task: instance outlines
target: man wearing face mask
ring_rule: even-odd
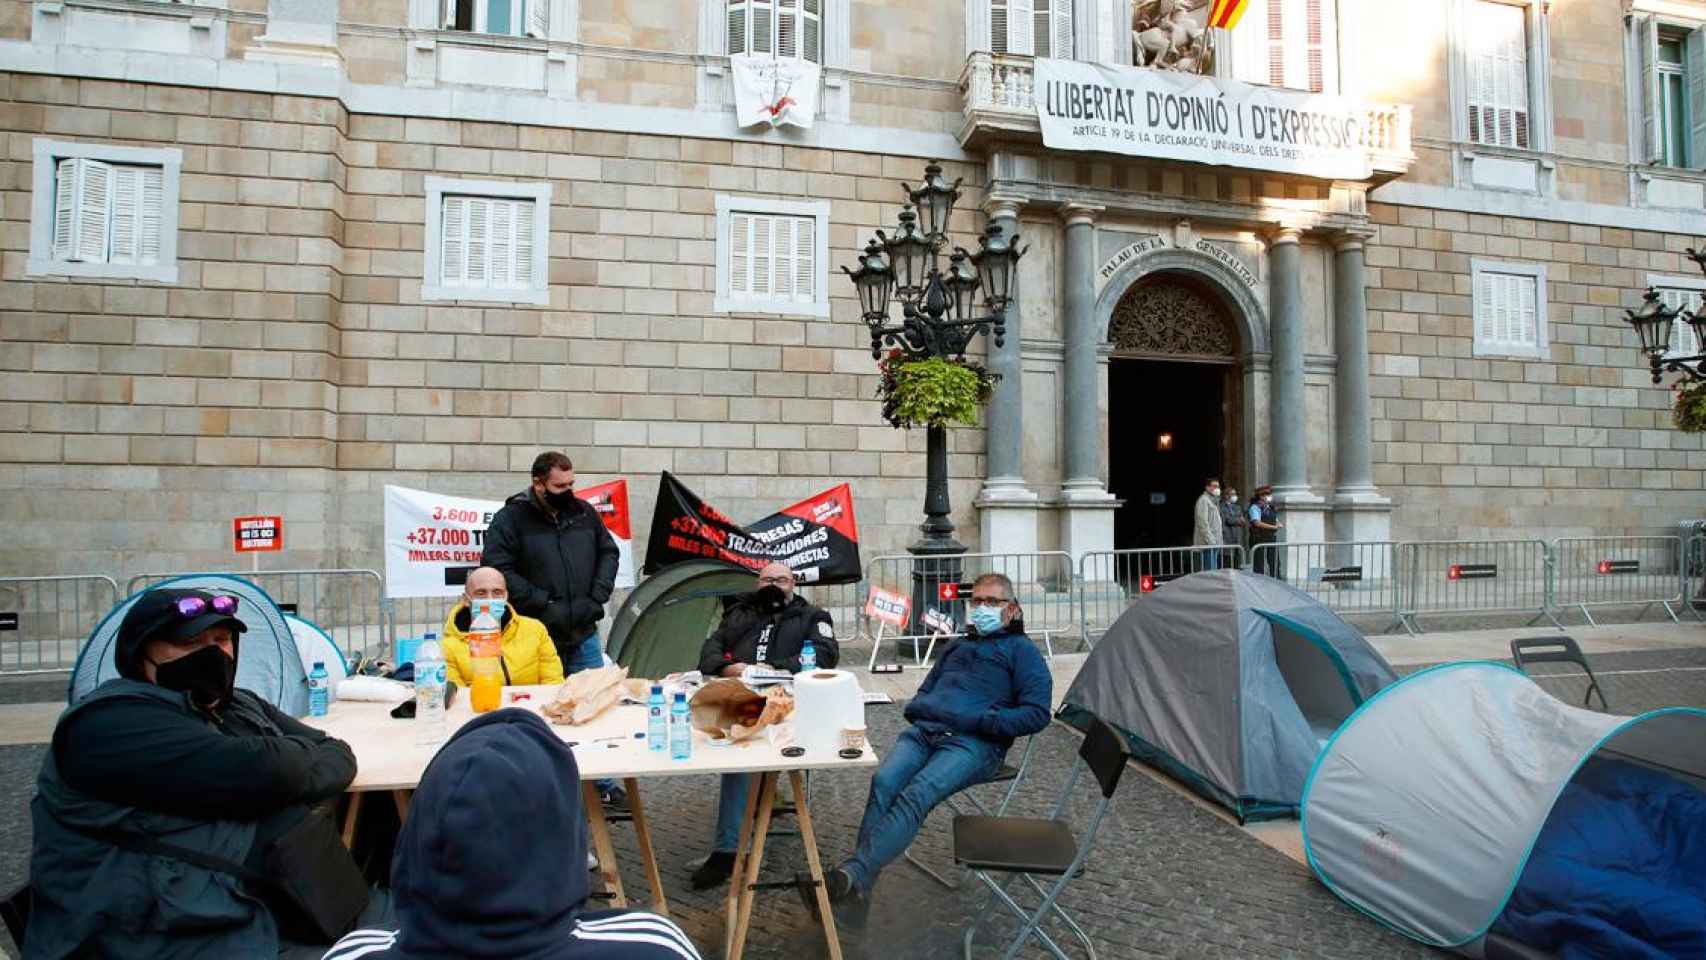
[[[265,871],[263,854],[270,843],[315,813],[310,808],[341,795],[357,771],[349,746],[301,723],[234,683],[243,621],[237,617],[237,598],[194,590],[154,589],[136,600],[115,635],[114,660],[119,677],[102,684],[59,717],[32,805],[31,912],[26,938],[29,958],[271,957],[284,951],[276,911],[237,877],[190,862],[140,851],[119,842],[140,836]]]
[[[1260,545],[1278,542],[1278,532],[1282,527],[1278,519],[1277,509],[1272,504],[1272,486],[1264,485],[1255,489],[1255,497],[1249,508],[1250,544],[1254,554],[1252,565],[1253,572],[1274,577],[1281,577],[1276,553],[1271,550],[1256,550]]]
[[[824,878],[838,921],[856,929],[862,927],[879,872],[909,847],[930,811],[950,795],[995,774],[1015,739],[1039,732],[1049,724],[1053,679],[1035,644],[1027,638],[1011,580],[1001,573],[986,573],[974,581],[965,638],[944,650],[904,711],[912,725],[902,732],[874,775],[853,855]],[[800,888],[808,909],[816,913],[816,897],[807,884]]]
[[[1244,530],[1248,525],[1248,521],[1238,504],[1239,496],[1235,489],[1228,487],[1224,491],[1219,505],[1222,523],[1222,543],[1229,547],[1242,546],[1244,542]],[[1228,549],[1229,564],[1235,568],[1241,565],[1237,552]]]
[[[1194,505],[1193,546],[1200,547],[1210,546],[1217,547],[1223,544],[1221,530],[1222,526],[1219,502],[1220,485],[1218,479],[1210,477],[1205,481],[1204,490]],[[1219,550],[1202,551],[1199,556],[1202,569],[1217,569]]]
[[[834,669],[840,656],[830,614],[795,595],[796,579],[791,569],[783,563],[769,563],[759,571],[754,592],[739,597],[726,613],[717,630],[703,643],[699,668],[704,677],[739,677],[748,666],[761,665],[796,673],[801,669],[800,654],[809,637],[818,668]],[[732,870],[740,825],[751,777],[742,773],[722,776],[718,817],[712,853],[692,876],[694,889],[708,889],[726,881]]]
[[[563,666],[546,628],[540,621],[521,615],[508,606],[506,581],[502,573],[491,567],[480,567],[469,573],[465,584],[464,595],[451,612],[443,630],[443,649],[450,681],[464,687],[470,685],[472,674],[469,647],[466,637],[471,621],[471,601],[478,600],[490,603],[501,624],[500,647],[505,686],[561,683],[564,678]]]

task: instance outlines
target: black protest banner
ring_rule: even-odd
[[[795,504],[750,525],[741,526],[705,502],[667,471],[662,473],[649,536],[644,573],[649,575],[678,562],[700,559],[719,560],[756,571],[767,563],[778,562],[789,566],[801,584],[856,583],[861,577],[857,529],[850,487],[845,483]]]

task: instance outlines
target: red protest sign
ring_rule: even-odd
[[[877,588],[872,588],[865,610],[867,616],[889,625],[898,630],[905,628],[910,610],[911,599],[903,594],[890,592]]]
[[[283,526],[282,516],[248,516],[233,518],[233,550],[238,554],[280,551],[284,542],[282,534]]]

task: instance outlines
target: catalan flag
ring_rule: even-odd
[[[1214,28],[1234,29],[1249,6],[1248,0],[1214,0],[1207,25]]]

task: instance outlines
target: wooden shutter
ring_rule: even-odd
[[[1053,4],[1052,17],[1052,26],[1050,37],[1051,56],[1060,59],[1074,59],[1073,20],[1073,0],[1049,0]]]
[[[107,262],[111,206],[112,167],[106,163],[86,159],[78,161],[77,215],[73,238],[73,250],[71,259],[87,262]]]
[[[753,257],[752,253],[753,215],[733,211],[730,216],[730,234],[727,240],[729,254],[728,277],[728,287],[731,295],[743,294],[750,295],[753,289],[752,272]]]
[[[134,166],[114,166],[111,175],[109,262],[117,264],[136,264],[139,258],[140,221],[142,196],[142,168]]]
[[[1319,93],[1325,90],[1325,49],[1327,40],[1324,29],[1322,0],[1305,0],[1306,40],[1305,55],[1306,77],[1306,90]]]
[[[1007,22],[1007,53],[1029,56],[1033,54],[1033,5],[1036,0],[1007,0],[1008,13]]]
[[[1053,56],[1051,40],[1052,32],[1051,3],[1059,0],[1032,0],[1032,51],[1035,56],[1044,57]]]
[[[1538,347],[1538,279],[1530,276],[1487,271],[1482,273],[1476,299],[1476,339],[1485,345],[1508,348],[1517,347],[1532,349]]]
[[[513,286],[514,280],[515,246],[514,234],[515,222],[515,201],[495,199],[490,201],[490,238],[487,247],[488,264],[486,274],[489,286],[493,288],[507,288]]]
[[[524,22],[526,35],[537,38],[546,39],[549,35],[549,11],[552,0],[523,0],[525,8]]]
[[[804,59],[814,63],[822,64],[821,39],[822,30],[821,15],[821,0],[802,0],[804,12],[802,26],[804,37],[802,55]]]
[[[1672,325],[1671,336],[1667,356],[1691,356],[1701,353],[1701,347],[1690,325],[1680,320]],[[1695,311],[1702,309],[1702,291],[1693,289],[1679,288],[1658,288],[1663,304],[1673,309]]]
[[[800,54],[800,0],[775,0],[776,35],[775,52],[778,57],[787,58],[798,58]]]
[[[467,285],[484,287],[489,283],[491,206],[490,199],[470,196],[467,200],[468,207],[467,230],[466,279]]]
[[[731,0],[727,8],[727,53],[731,55],[748,53],[748,8],[744,0]]]
[[[1471,49],[1469,71],[1471,139],[1476,142],[1522,148],[1530,147],[1526,14],[1525,8],[1484,0],[1473,0],[1465,27]]]
[[[512,273],[513,283],[516,288],[525,290],[532,289],[537,285],[534,271],[535,243],[535,221],[537,202],[527,199],[515,200],[514,229],[514,249]]]
[[[1646,162],[1661,163],[1665,159],[1663,105],[1658,66],[1659,52],[1659,33],[1657,17],[1649,15],[1640,18],[1636,31],[1636,42],[1639,47],[1639,62],[1643,141]]]
[[[162,233],[164,228],[163,197],[163,169],[156,167],[143,168],[141,180],[141,199],[139,210],[138,262],[144,264],[154,264],[159,263]]]
[[[774,252],[774,217],[755,214],[752,218],[752,238],[750,248],[752,286],[750,292],[754,297],[767,298],[774,292],[775,261]]]
[[[814,301],[816,272],[815,253],[815,219],[808,217],[793,217],[794,235],[792,292],[795,300],[809,304]]]
[[[1268,83],[1274,86],[1284,86],[1286,82],[1286,49],[1285,10],[1286,0],[1268,0],[1267,16],[1268,70]]]
[[[1008,26],[1009,18],[1009,12],[1006,0],[989,0],[990,8],[990,44],[992,52],[999,54],[1008,52],[1009,32]]]
[[[1697,29],[1690,32],[1686,38],[1684,58],[1684,74],[1687,94],[1688,152],[1686,158],[1679,158],[1679,163],[1697,168],[1706,165],[1706,29]]]
[[[770,54],[775,52],[775,12],[773,0],[748,0],[751,11],[751,17],[748,52]]]
[[[443,286],[459,286],[465,282],[467,274],[468,226],[470,198],[457,196],[444,196],[442,209],[440,250],[441,254],[440,281]]]
[[[53,258],[67,261],[73,257],[77,214],[79,206],[77,199],[78,182],[77,169],[81,161],[74,159],[61,159],[56,162],[55,179],[53,242]]]

